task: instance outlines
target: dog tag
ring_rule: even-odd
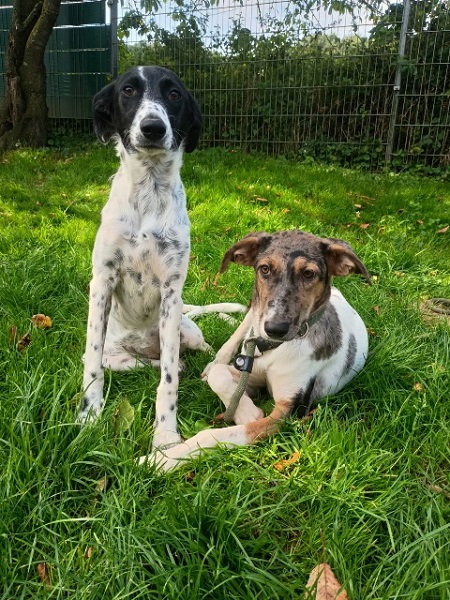
[[[241,354],[238,354],[233,360],[233,364],[236,369],[240,371],[245,371],[251,373],[253,365],[254,359],[253,357]]]

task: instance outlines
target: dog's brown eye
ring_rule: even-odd
[[[305,269],[303,272],[303,277],[308,280],[310,280],[314,278],[316,274],[312,269]]]
[[[129,97],[133,96],[135,91],[133,87],[129,85],[128,85],[124,87],[122,91],[125,96]]]
[[[179,91],[175,89],[174,89],[170,91],[168,96],[171,101],[178,101],[181,97],[181,95]]]
[[[270,267],[267,265],[261,265],[259,268],[260,273],[263,275],[268,275],[270,272]]]

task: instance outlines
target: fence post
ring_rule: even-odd
[[[405,52],[406,38],[410,12],[410,0],[403,0],[403,11],[401,28],[398,49],[396,71],[394,85],[394,91],[390,121],[389,126],[387,142],[385,154],[385,160],[386,164],[390,164],[392,157],[395,131],[395,127],[397,119],[398,107],[401,84],[401,77],[403,65],[403,60]]]
[[[107,4],[110,9],[111,27],[111,72],[112,80],[116,78],[118,74],[118,0],[107,0]]]

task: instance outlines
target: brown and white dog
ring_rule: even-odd
[[[203,449],[213,447],[219,443],[227,445],[247,445],[263,439],[279,430],[283,420],[292,414],[306,415],[313,402],[327,395],[336,393],[362,369],[367,358],[368,340],[366,328],[361,318],[331,282],[332,276],[345,276],[353,273],[362,274],[370,285],[370,276],[366,268],[347,243],[341,240],[319,237],[297,230],[289,230],[271,234],[263,232],[251,233],[235,244],[226,252],[219,271],[224,272],[231,261],[255,269],[255,284],[250,308],[240,326],[218,352],[214,360],[206,368],[202,375],[227,408],[241,374],[230,362],[241,342],[250,336],[255,338],[258,349],[245,391],[234,417],[235,426],[217,429],[206,429],[184,442],[152,456],[159,468],[167,472],[185,459],[194,457]],[[250,399],[260,388],[266,388],[274,399],[274,409],[267,417]]]

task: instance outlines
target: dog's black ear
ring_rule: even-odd
[[[187,153],[191,153],[197,148],[200,136],[202,123],[202,116],[200,110],[196,101],[192,95],[189,93],[190,107],[191,123],[186,135],[184,151]]]
[[[266,247],[270,243],[271,237],[267,232],[252,232],[228,249],[222,261],[219,272],[222,273],[226,270],[230,262],[234,262],[246,266],[254,266],[259,252]]]
[[[368,271],[360,259],[356,255],[348,244],[339,240],[332,240],[330,239],[326,249],[326,255],[325,255],[330,273],[337,276],[345,276],[354,273],[362,274],[371,286],[371,279]]]
[[[115,83],[113,82],[104,87],[102,90],[95,95],[93,100],[94,118],[94,130],[98,138],[101,142],[106,144],[116,132],[113,122],[114,111],[113,106]]]

